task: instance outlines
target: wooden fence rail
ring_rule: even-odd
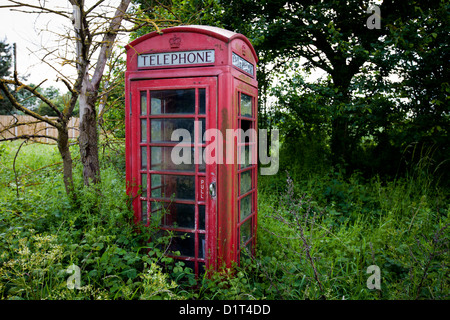
[[[39,121],[31,116],[19,115],[0,115],[0,139],[5,139],[22,136],[23,135],[44,135],[57,138],[57,130],[45,122]],[[79,118],[72,117],[69,122],[69,138],[74,139],[78,137],[79,133],[78,129],[79,125]],[[44,138],[35,138],[36,141],[49,143],[54,141],[52,139]],[[47,117],[50,119],[58,119],[55,117]]]

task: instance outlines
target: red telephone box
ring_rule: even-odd
[[[238,263],[244,250],[253,252],[256,238],[257,214],[257,147],[256,134],[246,134],[257,130],[257,89],[256,70],[257,56],[250,42],[245,36],[219,28],[204,26],[179,26],[144,35],[127,45],[126,98],[126,164],[127,192],[132,197],[136,223],[148,224],[152,221],[159,223],[161,229],[174,231],[175,235],[187,235],[183,238],[174,237],[169,250],[180,251],[181,255],[173,257],[182,260],[198,274],[208,268],[217,269],[223,265],[230,267],[233,261]],[[176,129],[189,134],[193,139],[180,141],[173,136]],[[185,162],[174,161],[173,154],[181,154]]]

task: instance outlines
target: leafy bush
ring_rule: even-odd
[[[3,298],[42,299],[130,299],[142,297],[149,297],[151,292],[157,292],[163,289],[169,292],[174,289],[173,283],[164,277],[156,263],[165,262],[157,248],[153,248],[154,256],[147,255],[148,246],[146,242],[155,232],[156,228],[144,228],[135,227],[132,222],[132,213],[129,208],[129,200],[125,194],[123,174],[113,168],[105,168],[102,173],[102,184],[94,187],[84,187],[80,178],[77,182],[77,201],[73,204],[66,198],[60,172],[62,164],[50,162],[57,159],[57,150],[51,147],[34,145],[26,146],[19,155],[21,162],[16,171],[20,181],[19,196],[17,198],[14,174],[10,173],[11,161],[18,144],[10,143],[5,148],[6,152],[2,155],[1,170],[0,215],[1,219],[0,230],[1,238],[0,242],[2,267],[0,271],[1,282],[0,293]],[[68,277],[67,268],[73,264],[80,267],[81,288],[77,290],[69,290],[65,282]],[[76,177],[81,177],[81,166],[75,166]],[[44,153],[47,161],[41,158]],[[158,282],[150,281],[157,278]],[[36,152],[37,148],[43,152]]]

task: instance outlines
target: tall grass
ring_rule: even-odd
[[[258,237],[261,256],[268,256],[273,248],[284,248],[283,253],[266,268],[277,268],[282,265],[285,271],[279,275],[286,278],[290,269],[291,276],[301,281],[302,287],[309,285],[308,294],[292,295],[293,291],[287,290],[283,298],[324,298],[369,299],[375,298],[392,299],[448,299],[450,285],[448,280],[449,242],[448,226],[450,222],[448,198],[444,191],[437,189],[432,183],[410,177],[383,183],[378,176],[367,182],[357,173],[346,179],[338,172],[332,172],[326,176],[318,176],[314,179],[293,181],[288,177],[284,194],[288,196],[288,202],[277,201],[282,194],[265,194],[264,184],[270,184],[270,190],[275,190],[271,177],[261,177],[259,210],[260,232]],[[365,272],[370,265],[378,265],[381,271],[381,290],[369,290],[366,282],[370,275]],[[272,283],[284,283],[277,279],[273,278]],[[303,228],[297,227],[300,219]],[[308,236],[308,241],[304,241],[304,235]],[[312,262],[308,257],[309,252],[312,256]],[[283,181],[279,180],[280,188]],[[297,283],[290,278],[291,283]]]
[[[75,162],[74,174],[78,203],[69,202],[64,191],[59,155],[56,147],[24,144],[16,158],[15,171],[12,164],[20,143],[0,143],[0,297],[8,299],[286,299],[449,299],[449,204],[448,190],[437,187],[433,175],[426,175],[425,160],[405,177],[388,181],[378,177],[367,179],[357,172],[348,178],[339,170],[304,172],[294,165],[275,176],[260,176],[258,182],[258,240],[256,256],[242,256],[240,263],[226,274],[219,274],[195,280],[191,270],[165,256],[158,243],[147,243],[146,239],[156,234],[156,228],[144,229],[135,228],[125,192],[123,147],[104,151],[102,161],[102,182],[98,189],[83,187],[80,165]],[[81,267],[81,288],[71,291],[67,286],[67,268],[73,264]],[[381,289],[369,289],[367,268],[372,265],[379,266],[381,273]],[[73,147],[74,158],[77,159],[77,148]]]

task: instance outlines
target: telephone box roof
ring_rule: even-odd
[[[165,34],[179,32],[187,32],[203,34],[216,38],[226,43],[228,43],[235,39],[241,39],[246,42],[250,49],[257,63],[258,58],[252,44],[250,42],[244,35],[220,28],[211,26],[195,25],[184,25],[186,26],[169,27],[171,28],[161,29],[159,33],[155,31],[142,36],[136,39],[124,47],[128,50],[133,47],[144,41],[162,34]]]

